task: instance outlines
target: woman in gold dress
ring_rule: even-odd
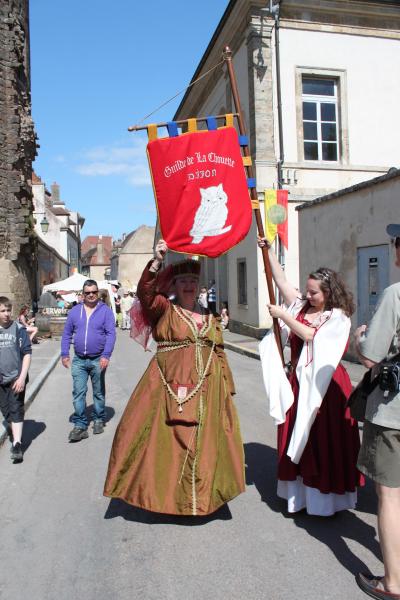
[[[245,490],[243,449],[237,413],[231,398],[235,391],[232,376],[224,351],[220,319],[197,304],[200,264],[193,260],[186,260],[168,267],[175,299],[171,301],[159,291],[160,269],[168,247],[161,239],[156,246],[155,257],[144,270],[137,291],[145,316],[152,326],[152,335],[157,344],[157,351],[129,400],[116,432],[111,452],[104,494],[151,511],[176,515],[208,515]]]

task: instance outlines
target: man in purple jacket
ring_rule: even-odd
[[[74,416],[71,418],[75,426],[69,435],[69,442],[77,442],[88,437],[88,420],[86,414],[86,398],[88,377],[90,376],[92,382],[93,396],[93,434],[103,433],[105,421],[105,374],[115,343],[115,320],[112,310],[98,298],[98,287],[96,281],[87,279],[83,287],[83,303],[79,303],[69,311],[61,342],[61,358],[64,368],[70,368],[69,348],[73,337],[75,354],[72,363]]]

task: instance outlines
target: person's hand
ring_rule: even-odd
[[[99,362],[101,371],[105,370],[108,367],[109,363],[109,359],[105,358],[106,357],[101,357]]]
[[[282,318],[286,311],[281,307],[276,305],[270,304],[267,305],[271,317],[276,318]]]
[[[365,324],[363,324],[356,329],[354,334],[357,341],[358,340],[359,340],[362,335],[364,335],[367,329],[367,325]]]
[[[158,261],[162,262],[164,259],[165,255],[168,250],[168,247],[166,243],[163,239],[160,239],[157,243],[155,249],[155,257]]]
[[[271,245],[268,241],[267,238],[263,237],[257,236],[257,243],[260,248],[267,247],[268,249],[272,246]]]
[[[25,377],[23,377],[20,375],[13,384],[12,386],[12,390],[17,393],[21,393],[24,389],[25,385]]]
[[[70,358],[68,357],[62,357],[61,360],[63,366],[68,369],[70,366]]]

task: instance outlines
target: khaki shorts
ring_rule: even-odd
[[[400,430],[391,429],[373,424],[365,420],[363,431],[363,437],[357,465],[359,470],[374,481],[385,486],[395,488],[400,487]]]

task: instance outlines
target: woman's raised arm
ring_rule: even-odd
[[[283,298],[286,305],[289,306],[298,298],[299,294],[298,290],[287,281],[286,276],[271,246],[265,238],[258,238],[258,244],[260,248],[267,246],[268,248],[270,264],[271,266],[272,276]]]
[[[168,305],[168,300],[161,294],[157,293],[157,273],[161,267],[163,261],[168,248],[167,243],[163,240],[159,240],[155,248],[155,254],[153,259],[146,267],[143,272],[137,287],[137,295],[142,305],[143,310],[153,326],[165,311]]]

